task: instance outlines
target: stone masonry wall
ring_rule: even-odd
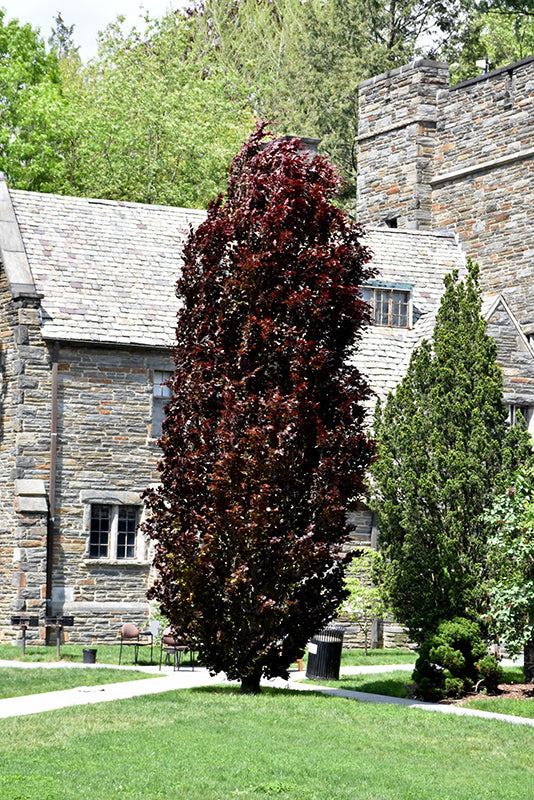
[[[1,404],[0,425],[0,469],[2,477],[0,484],[0,622],[0,636],[9,623],[9,618],[17,592],[13,584],[14,571],[13,562],[15,543],[13,534],[16,523],[15,513],[13,503],[14,488],[15,426],[13,416],[14,407],[12,402],[14,375],[13,361],[10,353],[13,343],[14,313],[11,303],[11,297],[5,276],[2,272],[0,276],[0,337],[1,359],[1,377],[0,400]],[[9,634],[13,633],[9,627]]]
[[[456,231],[465,252],[480,264],[482,289],[494,293],[502,292],[526,334],[534,334],[534,282],[531,277],[534,258],[534,231],[530,215],[534,199],[534,57],[450,87],[446,64],[421,60],[363,82],[360,89],[358,171],[358,217],[360,222],[376,224],[396,219],[398,227],[425,228],[450,227]]]
[[[11,614],[28,613],[43,619],[44,613],[74,615],[74,627],[64,629],[64,638],[74,642],[115,641],[123,621],[145,625],[149,610],[146,594],[151,578],[151,557],[149,545],[139,534],[136,559],[91,559],[88,554],[91,503],[136,506],[142,516],[141,492],[157,479],[156,464],[160,453],[151,435],[153,371],[172,369],[171,355],[163,350],[95,348],[69,345],[59,347],[42,339],[39,323],[39,296],[12,298],[3,273],[0,277],[1,404],[0,463],[3,478],[0,487],[0,641],[15,640],[21,633],[10,625]],[[51,604],[47,609],[47,538],[52,398],[52,360],[58,363],[58,434]],[[27,638],[45,641],[45,627],[28,629]]]
[[[46,606],[46,552],[48,511],[45,484],[49,471],[50,433],[49,366],[48,351],[40,336],[39,321],[39,297],[19,295],[12,300],[5,277],[2,273],[0,290],[2,307],[0,334],[2,350],[2,431],[0,443],[0,465],[3,477],[0,499],[2,516],[0,570],[5,590],[0,603],[0,638],[13,638],[18,632],[10,627],[10,614],[23,612],[38,615],[44,613]],[[29,630],[30,637],[44,638],[44,629]]]
[[[121,625],[128,620],[142,626],[147,623],[148,607],[146,594],[150,581],[150,549],[139,533],[136,560],[88,558],[90,502],[136,505],[142,513],[141,492],[157,479],[156,465],[160,452],[150,435],[153,370],[169,370],[172,366],[170,355],[154,351],[61,346],[58,358],[58,461],[56,495],[56,528],[53,576],[53,606],[55,612],[75,615],[75,625],[67,632],[71,641],[116,641]]]
[[[483,289],[493,293],[502,292],[526,333],[534,333],[534,283],[532,279],[534,259],[534,230],[532,224],[532,210],[534,202],[534,58],[454,86],[438,94],[438,144],[435,157],[435,174],[432,180],[433,222],[435,226],[455,227],[466,253],[480,264]]]
[[[382,221],[396,221],[396,227],[429,228],[431,223],[431,186],[437,119],[437,96],[439,90],[448,86],[449,72],[446,64],[420,59],[416,62],[362,82],[359,92],[358,156],[358,220],[364,224],[377,224]]]

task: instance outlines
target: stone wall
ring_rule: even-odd
[[[39,298],[33,293],[16,292],[13,298],[2,274],[0,292],[1,296],[2,396],[2,432],[0,442],[0,467],[3,477],[0,500],[2,516],[0,570],[4,589],[0,603],[0,638],[11,638],[18,634],[10,625],[10,615],[22,612],[44,614],[46,607],[47,524],[48,508],[45,482],[48,478],[50,445],[49,354],[40,336],[39,319]],[[43,638],[45,629],[31,629],[30,636]]]
[[[88,551],[91,503],[136,506],[142,518],[141,492],[157,479],[156,464],[160,453],[151,434],[154,370],[171,370],[172,360],[169,351],[68,345],[43,341],[39,324],[39,297],[13,297],[2,274],[0,290],[0,342],[2,353],[0,468],[4,477],[0,487],[0,641],[14,640],[21,634],[9,624],[11,614],[74,615],[74,626],[64,630],[64,638],[73,642],[115,641],[123,621],[146,624],[149,609],[146,594],[151,578],[151,556],[149,544],[139,535],[135,559],[90,559]],[[52,364],[57,363],[57,459],[55,473],[51,473]],[[45,641],[45,627],[28,629],[27,638]],[[55,474],[55,504],[49,516],[50,474]],[[50,535],[52,544],[51,568],[48,572],[47,542]]]
[[[446,64],[421,60],[361,83],[360,92],[358,168],[358,218],[363,223],[397,222],[398,227],[427,228],[450,227],[456,231],[465,252],[480,264],[483,290],[495,293],[502,292],[527,334],[534,333],[534,283],[531,279],[534,256],[534,235],[530,217],[534,192],[534,57],[451,87]]]
[[[150,549],[139,533],[135,560],[89,558],[88,549],[91,503],[137,506],[141,516],[143,508],[140,495],[157,477],[156,465],[160,452],[151,436],[152,380],[153,370],[169,370],[172,366],[170,355],[161,351],[62,346],[58,354],[58,447],[53,582],[52,596],[54,613],[74,614],[76,625],[69,631],[70,641],[115,641],[123,622],[130,621],[140,625],[146,624],[148,612],[146,593],[150,583]]]
[[[383,222],[399,227],[418,229],[431,227],[431,180],[433,176],[433,160],[436,146],[437,98],[439,91],[449,85],[448,65],[422,59],[412,63],[360,83],[359,96],[358,151],[358,220],[364,224],[376,224]]]
[[[502,292],[527,334],[534,331],[534,288],[532,278],[534,258],[534,236],[531,217],[534,198],[534,58],[453,87],[438,97],[438,146],[435,159],[435,174],[432,181],[433,221],[436,226],[454,226],[465,250],[480,265],[483,288],[494,293]]]

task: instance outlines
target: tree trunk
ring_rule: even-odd
[[[259,694],[261,691],[260,683],[261,675],[261,670],[250,675],[244,676],[241,679],[240,694]]]
[[[524,645],[524,673],[526,682],[530,682],[534,681],[534,639],[532,639]]]

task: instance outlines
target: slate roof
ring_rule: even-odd
[[[178,303],[174,293],[176,280],[180,271],[182,246],[189,232],[189,225],[197,226],[206,216],[203,211],[161,206],[70,197],[9,190],[36,291],[42,294],[42,331],[45,338],[50,339],[133,345],[170,346],[174,338]]]
[[[175,296],[175,285],[181,266],[181,251],[191,225],[196,226],[205,218],[205,212],[180,208],[68,197],[7,189],[6,184],[0,181],[0,251],[11,286],[31,288],[41,294],[43,336],[50,340],[143,346],[170,347],[174,339],[178,302]],[[363,335],[355,360],[377,394],[384,397],[405,373],[413,347],[431,334],[443,287],[443,277],[454,268],[464,269],[464,257],[451,232],[424,232],[382,228],[368,228],[364,241],[374,254],[372,263],[378,271],[376,279],[388,285],[408,284],[413,287],[414,324],[411,329],[372,326]],[[11,207],[11,216],[7,222],[6,205]]]
[[[443,280],[446,274],[457,268],[461,276],[465,273],[465,257],[453,233],[445,230],[432,232],[378,227],[369,229],[363,241],[373,252],[372,264],[378,271],[374,281],[392,287],[401,284],[412,286],[413,310],[413,325],[411,329],[378,326],[372,325],[363,334],[354,361],[368,380],[373,391],[382,399],[395,388],[406,372],[413,349],[425,338],[431,338],[437,312],[444,289]]]

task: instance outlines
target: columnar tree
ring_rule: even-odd
[[[260,676],[287,676],[287,670],[311,635],[331,619],[343,596],[344,544],[349,532],[346,517],[347,504],[364,490],[363,478],[373,448],[362,428],[362,402],[369,390],[357,370],[346,362],[367,314],[357,288],[368,275],[368,253],[359,243],[360,231],[332,201],[340,184],[329,162],[302,149],[298,140],[263,142],[267,130],[261,123],[233,162],[226,195],[210,204],[206,221],[191,235],[185,248],[183,272],[177,290],[183,304],[178,320],[172,393],[160,443],[163,450],[160,486],[147,497],[152,514],[146,530],[155,541],[155,562],[159,575],[151,593],[171,622],[197,641],[202,661],[211,669],[241,681],[242,691],[259,691]]]
[[[457,275],[447,276],[445,290],[431,343],[425,341],[414,352],[406,375],[377,417],[377,460],[373,468],[373,506],[379,514],[380,548],[384,555],[383,584],[387,599],[397,619],[407,627],[412,638],[420,644],[437,631],[440,622],[458,617],[472,617],[487,607],[487,524],[481,517],[503,484],[503,475],[530,450],[525,434],[507,430],[501,372],[496,362],[496,346],[481,315],[481,298],[476,267],[470,263],[466,279],[460,282]]]

